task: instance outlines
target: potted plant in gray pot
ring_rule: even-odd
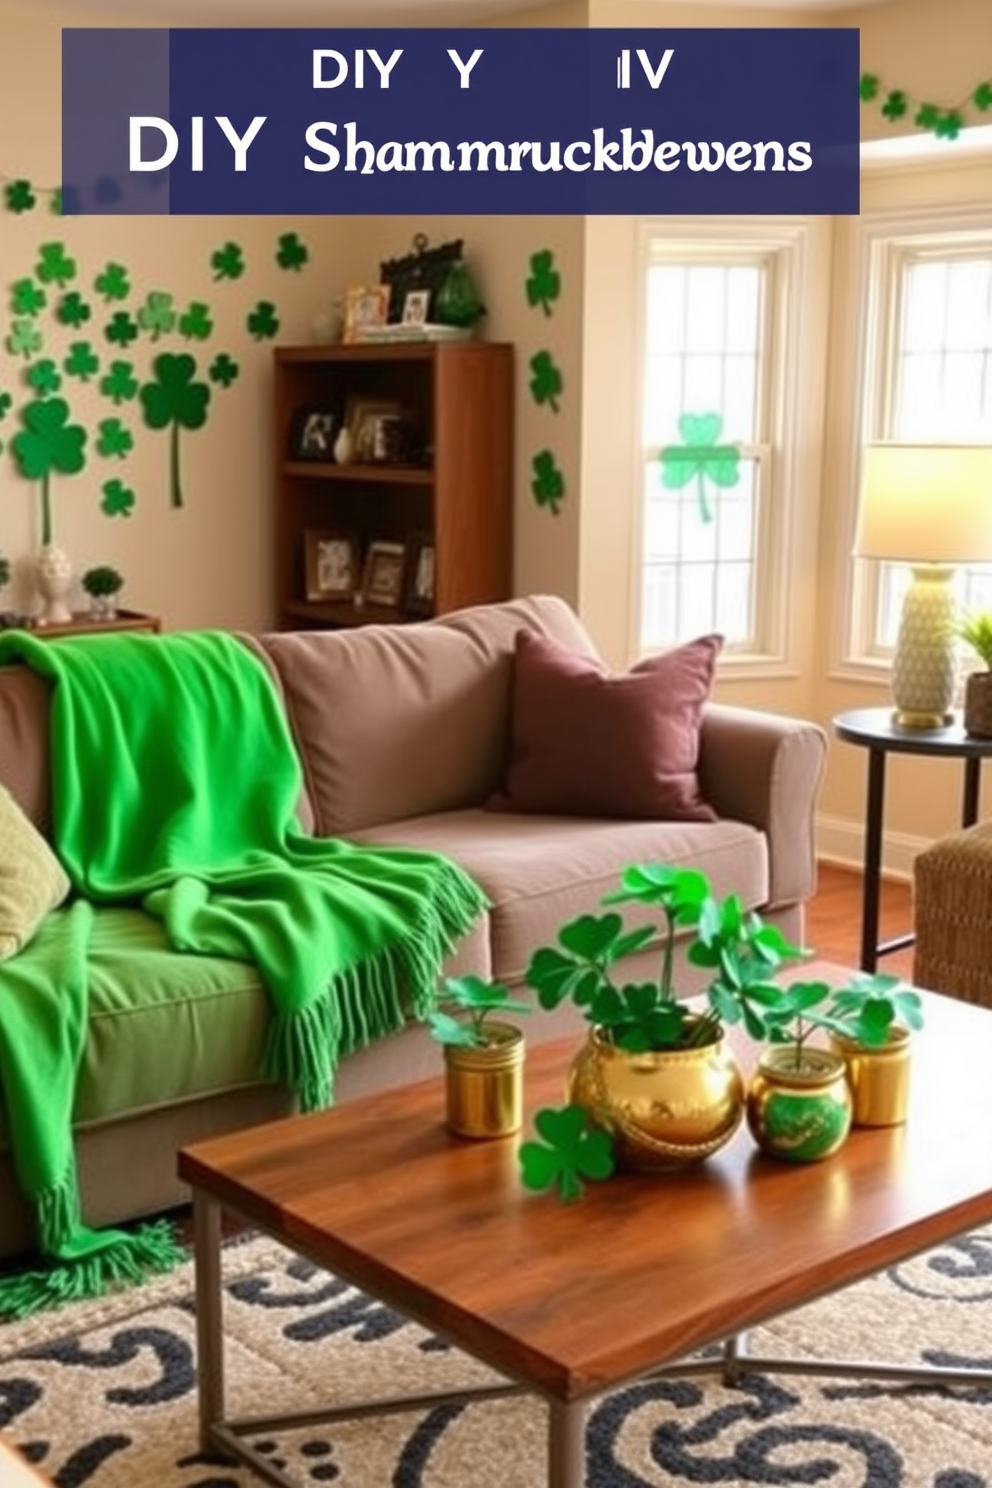
[[[506,986],[471,975],[445,979],[439,1006],[427,1015],[431,1034],[444,1047],[447,1126],[457,1135],[475,1138],[503,1137],[518,1131],[522,1123],[524,1038],[522,1031],[499,1014],[531,1012],[530,1004],[512,996]]]
[[[992,612],[976,612],[965,617],[955,626],[955,633],[972,649],[982,662],[984,668],[968,673],[965,683],[964,726],[968,734],[981,738],[992,738]]]

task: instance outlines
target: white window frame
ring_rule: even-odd
[[[803,310],[808,297],[810,218],[644,218],[639,224],[637,262],[638,284],[637,323],[639,328],[634,459],[638,483],[634,505],[630,631],[642,656],[652,651],[641,644],[641,614],[644,562],[644,471],[650,455],[642,439],[646,360],[646,273],[653,263],[697,257],[700,263],[754,262],[760,256],[769,261],[768,357],[761,371],[765,442],[741,453],[757,454],[765,467],[758,538],[755,551],[755,608],[752,645],[727,647],[721,655],[721,670],[732,670],[736,676],[796,676],[798,669],[794,636],[792,575],[795,571],[796,503],[802,499],[803,483],[799,466],[799,433],[807,400],[802,381]]]
[[[844,649],[834,673],[845,676],[877,678],[890,670],[894,647],[882,645],[876,638],[875,629],[883,567],[879,561],[857,560],[851,557],[856,523],[861,452],[863,444],[886,437],[894,392],[891,364],[894,337],[900,311],[900,268],[924,253],[939,255],[940,247],[988,252],[988,239],[992,231],[992,208],[931,208],[866,213],[857,222],[857,269],[854,313],[861,328],[858,340],[851,431],[846,461],[847,521],[838,525],[846,544],[838,572],[844,575]]]

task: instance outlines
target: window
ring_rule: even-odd
[[[877,228],[868,258],[867,321],[874,331],[866,349],[868,366],[863,424],[866,440],[947,443],[992,443],[992,222],[985,227],[907,234]],[[863,658],[886,658],[895,645],[903,599],[911,576],[906,565],[859,562],[855,588],[853,651]],[[960,570],[956,580],[958,601],[966,608],[992,608],[992,566],[982,565]]]
[[[787,571],[784,548],[788,526],[784,500],[786,463],[781,458],[787,421],[782,394],[795,354],[795,337],[784,334],[790,297],[796,298],[803,229],[797,225],[738,227],[695,228],[691,237],[679,236],[669,224],[651,224],[642,239],[643,361],[641,407],[640,650],[659,649],[714,630],[725,635],[725,657],[779,657],[783,655],[786,605],[780,577]]]

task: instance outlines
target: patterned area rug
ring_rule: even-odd
[[[590,1410],[587,1438],[588,1488],[688,1488],[692,1485],[825,1485],[829,1488],[992,1488],[992,1394],[971,1388],[893,1390],[877,1383],[753,1375],[731,1390],[708,1378],[651,1381],[616,1391]],[[259,1479],[198,1451],[191,1266],[153,1284],[98,1303],[77,1304],[0,1330],[0,1424],[59,1488],[249,1488]],[[225,1248],[228,1408],[247,1414],[494,1379],[474,1361],[271,1242],[256,1238]],[[261,1444],[304,1488],[334,1483],[353,1488],[538,1488],[545,1484],[545,1411],[537,1399],[518,1397],[308,1430]],[[750,1341],[755,1352],[941,1363],[958,1367],[992,1367],[992,1229],[966,1237],[759,1330]]]

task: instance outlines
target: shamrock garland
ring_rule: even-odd
[[[973,109],[981,114],[992,110],[992,79],[985,79],[976,84],[967,97],[956,104],[949,106],[914,100],[905,89],[887,87],[876,74],[866,73],[861,76],[858,93],[863,104],[878,103],[883,117],[892,124],[911,115],[912,121],[919,129],[931,132],[938,138],[955,140],[967,123],[966,111]]]
[[[561,276],[555,265],[553,250],[543,249],[530,254],[528,265],[529,272],[524,284],[525,300],[531,309],[538,309],[547,317],[552,317],[554,304],[561,294]],[[554,452],[545,447],[531,456],[531,493],[539,508],[547,508],[553,515],[557,515],[566,490],[564,476],[557,465]],[[550,351],[542,349],[531,355],[529,392],[535,404],[557,414],[564,385],[563,376]]]

